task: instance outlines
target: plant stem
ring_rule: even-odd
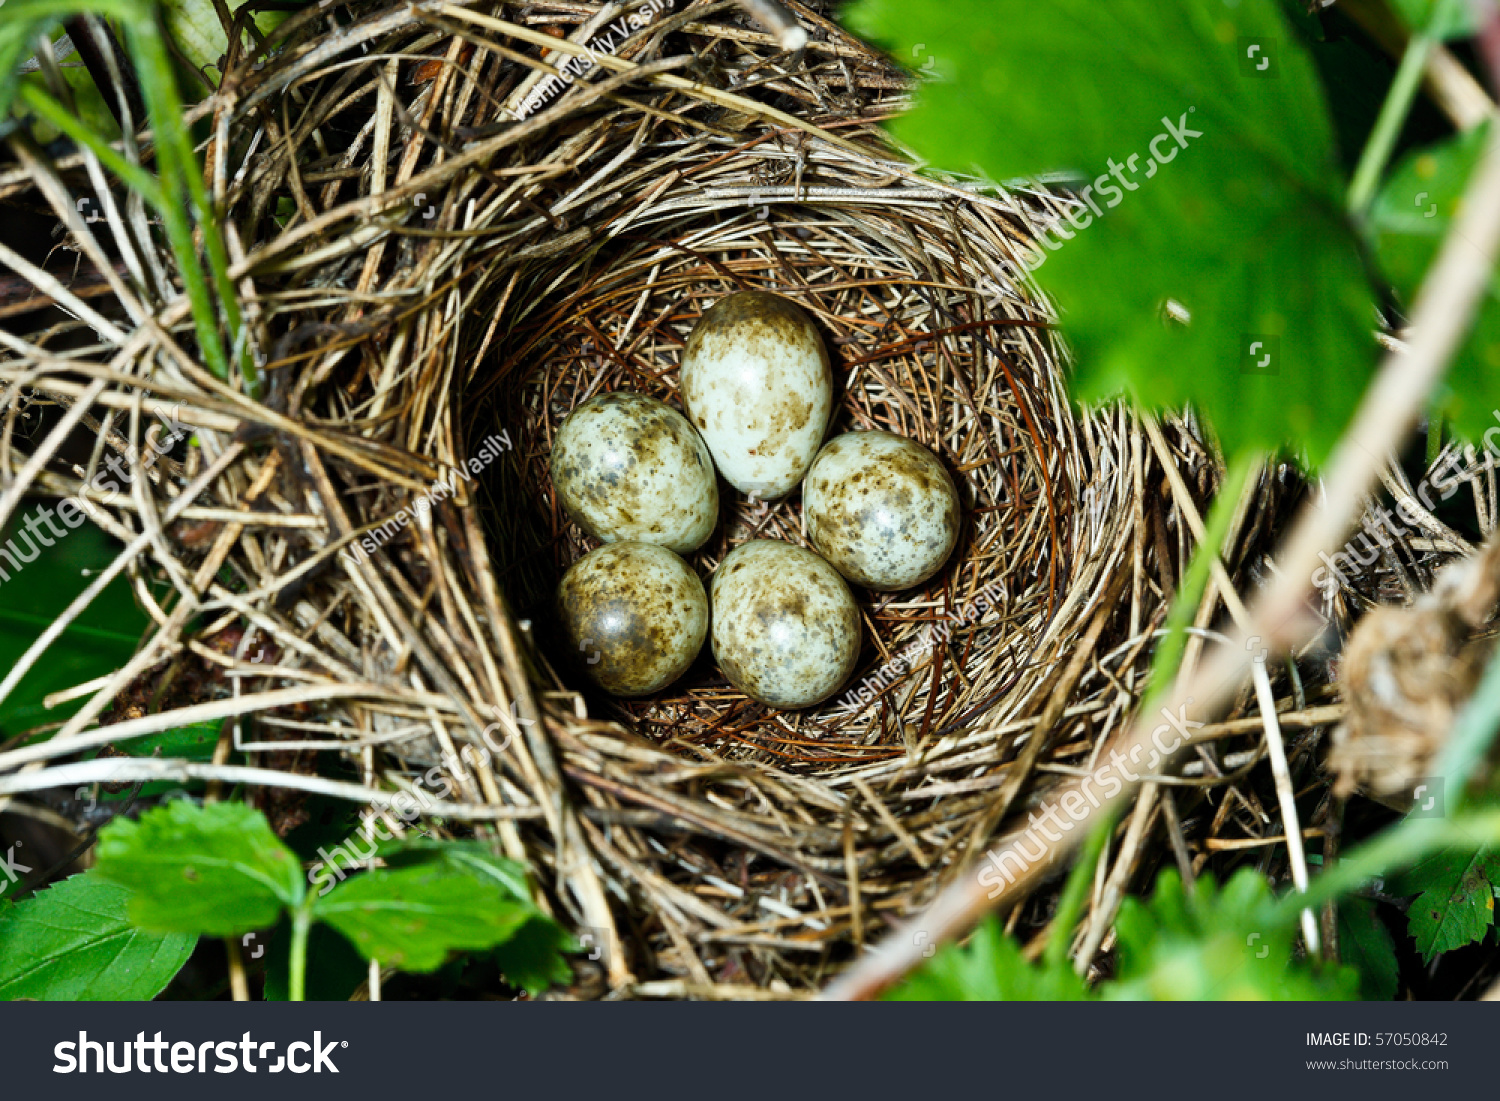
[[[305,1000],[305,985],[307,944],[312,919],[307,909],[299,907],[292,912],[292,936],[289,969],[288,999],[296,1003]]]
[[[104,168],[118,176],[127,187],[140,193],[146,201],[160,211],[166,206],[163,194],[155,178],[139,165],[129,162],[107,142],[97,135],[44,90],[33,84],[22,84],[19,90],[22,100],[42,119],[61,131],[80,145],[85,146],[96,156]]]
[[[1065,964],[1076,923],[1092,879],[1098,857],[1113,829],[1115,818],[1114,814],[1107,814],[1096,825],[1085,842],[1069,875],[1052,921],[1051,932],[1046,946],[1044,960],[1048,969],[1060,968]]]
[[[1445,28],[1450,26],[1461,0],[1436,0],[1426,25],[1413,31],[1370,136],[1363,151],[1348,193],[1348,212],[1357,219],[1362,218],[1367,210],[1425,74],[1430,55],[1439,44]]]
[[[1164,635],[1154,654],[1150,678],[1152,698],[1140,709],[1144,714],[1155,706],[1156,698],[1165,692],[1175,680],[1179,671],[1186,643],[1186,631],[1201,604],[1214,563],[1220,553],[1247,480],[1256,467],[1258,456],[1251,452],[1236,457],[1229,466],[1206,521],[1203,540],[1197,546],[1167,618]]]
[[[1446,788],[1447,811],[1451,816],[1465,805],[1464,791],[1475,768],[1485,756],[1500,726],[1500,648],[1490,657],[1480,683],[1454,724],[1453,730],[1433,768],[1433,775],[1442,777]]]
[[[1425,32],[1418,32],[1411,37],[1372,131],[1363,150],[1348,192],[1347,207],[1352,217],[1361,218],[1367,210],[1422,80],[1428,57],[1437,40]]]
[[[207,283],[198,257],[185,201],[196,166],[181,123],[182,109],[168,55],[153,17],[145,15],[127,24],[131,45],[140,70],[141,82],[157,143],[157,162],[165,201],[162,210],[167,235],[178,264],[194,320],[204,365],[219,379],[228,379],[228,365]],[[205,244],[217,234],[213,221],[203,224]]]

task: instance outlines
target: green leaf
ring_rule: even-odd
[[[1408,912],[1408,929],[1426,963],[1439,954],[1480,940],[1494,923],[1496,884],[1500,884],[1500,855],[1489,850],[1465,851],[1449,849],[1432,854],[1407,871],[1392,878],[1390,888],[1394,894],[1417,895]]]
[[[1457,213],[1468,180],[1487,142],[1488,124],[1405,156],[1396,167],[1372,207],[1371,223],[1377,255],[1384,270],[1405,302],[1410,305]],[[1498,424],[1492,411],[1500,406],[1500,274],[1492,274],[1473,327],[1451,367],[1445,384],[1435,402],[1460,435],[1476,443]]]
[[[1341,959],[1360,973],[1360,998],[1370,1001],[1391,1001],[1397,993],[1399,981],[1399,962],[1396,956],[1394,940],[1389,930],[1379,918],[1376,904],[1369,900],[1355,897],[1341,900],[1338,905],[1338,938]]]
[[[156,756],[197,760],[210,760],[214,752],[220,735],[221,720],[211,720],[191,724],[132,739],[121,744],[117,748],[133,757],[151,757]]]
[[[438,862],[457,872],[467,872],[490,882],[510,898],[529,906],[532,900],[525,867],[518,862],[493,854],[486,843],[479,841],[436,841],[419,837],[383,843],[378,850],[379,857],[391,868],[408,867]]]
[[[553,986],[566,984],[572,981],[573,972],[563,953],[579,950],[579,946],[563,928],[550,918],[538,914],[531,917],[515,934],[496,949],[494,958],[506,982],[526,990],[533,998]]]
[[[1027,1000],[1072,1001],[1087,1000],[1091,995],[1068,964],[1050,968],[1027,961],[1019,945],[1005,933],[997,919],[990,918],[979,926],[965,946],[946,945],[925,964],[886,995],[887,1000],[912,1001],[1018,1001]]]
[[[169,32],[183,54],[194,66],[210,71],[216,81],[219,76],[219,65],[228,48],[228,40],[211,0],[163,0],[162,7],[164,19]],[[259,12],[253,21],[263,34],[268,34],[289,16],[287,12]],[[228,0],[227,9],[234,14],[246,0]]]
[[[1062,170],[1080,177],[1078,226],[1062,223],[1036,275],[1062,306],[1064,329],[1076,348],[1078,392],[1093,401],[1125,390],[1151,408],[1193,402],[1209,416],[1228,453],[1296,441],[1317,462],[1338,438],[1374,365],[1373,304],[1354,235],[1344,216],[1332,128],[1312,64],[1271,0],[1246,0],[1234,6],[1185,0],[862,0],[849,10],[850,23],[920,68],[931,59],[937,78],[921,84],[916,110],[891,123],[896,136],[941,167],[1006,179]],[[1191,323],[1164,322],[1163,307],[1169,298],[1187,308]]]
[[[391,871],[427,870],[483,884],[486,891],[497,890],[501,899],[527,912],[520,927],[494,951],[494,959],[509,982],[535,995],[555,984],[570,981],[573,973],[562,953],[579,949],[563,928],[534,906],[524,865],[492,853],[486,843],[478,841],[437,841],[419,838],[382,843],[377,853]],[[389,957],[375,951],[374,956],[387,963]]]
[[[1391,0],[1393,6],[1410,29],[1417,32],[1425,31],[1434,37],[1445,39],[1470,37],[1478,32],[1479,24],[1476,15],[1478,9],[1466,0]]]
[[[71,530],[54,518],[53,523],[68,533],[62,539],[51,535],[38,510],[48,502],[30,502],[0,537],[0,545],[9,555],[0,555],[0,671],[9,672],[26,650],[89,583],[89,576],[110,563],[117,556],[119,545],[90,524]],[[41,704],[46,695],[115,671],[132,657],[148,619],[137,607],[128,581],[122,577],[111,583],[37,662],[0,706],[0,729],[12,734],[44,722],[65,718],[79,706],[77,702],[48,711]],[[39,546],[35,534],[26,531],[25,518],[36,517],[36,528],[53,542],[51,547]],[[20,560],[30,552],[30,563]]]
[[[1125,899],[1116,920],[1120,960],[1117,980],[1103,985],[1101,992],[1110,1000],[1344,1000],[1358,997],[1359,977],[1353,968],[1343,967],[1313,971],[1293,958],[1293,932],[1275,918],[1275,899],[1263,876],[1249,867],[1238,872],[1219,890],[1210,876],[1199,876],[1191,893],[1185,892],[1177,872],[1170,869],[1160,875],[1150,900]]]
[[[305,896],[306,885],[299,861],[276,837],[261,812],[239,803],[221,803],[200,807],[187,800],[174,800],[141,816],[139,822],[117,819],[100,833],[97,873],[130,888],[135,894],[130,907],[131,921],[143,928],[227,936],[273,926],[284,907],[297,907]]]
[[[362,955],[405,970],[421,972],[435,970],[452,951],[488,949],[506,941],[534,916],[534,910],[499,887],[491,876],[441,862],[428,862],[395,869],[376,869],[348,879],[313,903],[313,916],[332,925],[355,945]]]
[[[193,952],[198,937],[185,933],[153,934],[134,927],[127,918],[128,890],[89,873],[69,878],[0,912],[0,1000],[22,999],[75,1001],[152,999],[164,989]]]

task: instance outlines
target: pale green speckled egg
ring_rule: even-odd
[[[803,505],[809,539],[822,555],[851,582],[884,592],[911,588],[928,579],[943,565],[957,542],[961,520],[959,500],[951,476],[931,452],[913,440],[882,431],[861,431],[842,434],[827,444],[810,467],[803,489]]]
[[[827,562],[808,550],[775,540],[755,540],[737,547],[725,557],[711,579],[713,653],[727,679],[744,694],[773,707],[793,709],[815,705],[832,695],[854,670],[860,648],[861,632],[859,611],[843,579]]]
[[[797,485],[815,456],[825,434],[832,405],[832,379],[829,359],[819,334],[807,313],[789,299],[763,292],[742,292],[728,295],[707,311],[691,333],[681,363],[681,394],[690,420],[700,431],[725,479],[743,492],[768,500],[783,496]]]
[[[584,556],[568,570],[558,588],[556,604],[566,643],[577,652],[578,665],[603,689],[617,696],[634,697],[656,692],[681,676],[697,657],[707,633],[709,606],[702,582],[682,559],[662,546],[628,541],[605,545]]]
[[[567,514],[587,532],[607,543],[635,539],[683,553],[697,548],[710,536],[718,515],[718,491],[712,458],[700,435],[682,415],[656,399],[636,393],[620,392],[598,395],[571,411],[557,433],[550,460],[551,479]]]

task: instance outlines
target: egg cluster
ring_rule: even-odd
[[[835,693],[855,669],[861,642],[861,616],[847,582],[882,591],[906,589],[924,582],[940,568],[956,544],[961,515],[955,486],[937,457],[913,440],[882,431],[848,432],[823,445],[832,408],[832,375],[828,355],[810,318],[797,304],[773,294],[742,291],[709,308],[691,334],[682,359],[680,386],[686,417],[654,398],[627,392],[602,394],[573,409],[556,434],[549,468],[557,497],[571,519],[605,544],[573,564],[558,587],[557,609],[563,631],[593,681],[612,694],[633,698],[658,691],[686,672],[711,632],[713,655],[730,684],[771,707],[794,709],[817,704]],[[709,593],[681,556],[700,547],[711,535],[720,505],[716,473],[753,500],[782,498],[802,483],[807,534],[818,553],[778,540],[754,539],[727,553],[712,577]]]

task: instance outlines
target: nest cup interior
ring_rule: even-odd
[[[612,231],[586,249],[530,268],[518,283],[499,365],[469,397],[471,439],[501,427],[515,439],[517,463],[503,465],[490,485],[491,554],[512,607],[532,621],[561,682],[584,692],[590,712],[617,718],[660,745],[709,747],[719,757],[816,770],[907,755],[990,712],[1018,714],[1039,682],[1035,672],[1057,660],[1058,618],[1072,588],[1090,576],[1102,485],[1093,476],[1108,456],[1081,451],[1078,424],[1063,395],[1049,312],[1014,275],[1026,210],[1017,199],[956,198],[935,190],[892,195],[876,171],[850,159],[838,169],[846,184],[837,201],[819,202],[816,182],[796,187],[794,173],[820,178],[820,168],[773,131],[735,154],[688,167],[676,186],[655,189],[623,232],[611,208]],[[850,585],[863,616],[864,639],[856,672],[832,697],[808,709],[780,712],[751,700],[725,681],[707,644],[685,676],[649,698],[616,701],[591,690],[567,648],[548,641],[552,590],[568,566],[599,544],[564,514],[548,472],[556,430],[573,407],[601,393],[623,390],[649,394],[680,410],[678,371],[687,337],[705,309],[740,289],[771,291],[796,301],[818,325],[833,366],[834,406],[827,438],[850,430],[880,429],[911,438],[937,454],[958,487],[964,519],[958,543],[939,573],[921,586],[890,594]],[[778,501],[752,500],[720,479],[721,520],[707,543],[686,558],[705,582],[727,552],[750,539],[777,539],[809,548],[799,488]],[[870,188],[868,202],[847,197],[861,185]]]

